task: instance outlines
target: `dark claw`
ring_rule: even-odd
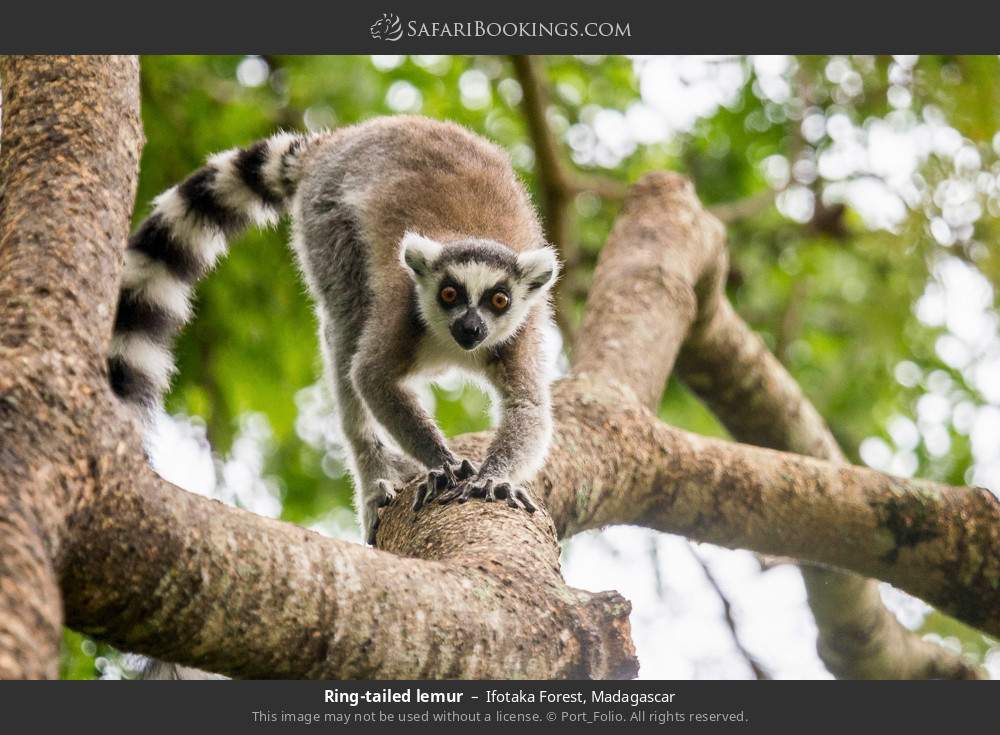
[[[474,497],[484,497],[485,491],[483,481],[471,479],[478,473],[469,460],[463,460],[456,473],[457,483],[440,495],[437,501],[441,504],[445,504],[454,500],[463,503]],[[488,481],[492,486],[492,479]]]
[[[458,479],[463,480],[469,479],[475,475],[476,471],[474,467],[468,459],[464,459],[460,465],[457,473]]]
[[[438,495],[437,502],[441,504],[445,504],[456,500],[460,503],[464,503],[473,498],[479,498],[487,502],[494,502],[498,500],[506,500],[509,507],[524,510],[530,514],[535,512],[537,508],[535,501],[526,489],[518,485],[507,482],[496,482],[493,478],[465,480],[452,488],[446,490]]]
[[[461,482],[453,488],[448,490],[439,497],[438,502],[444,504],[456,500],[460,503],[466,502],[473,497],[482,497],[482,488],[480,484],[476,482],[466,480]]]
[[[424,504],[428,491],[428,484],[425,482],[419,484],[416,489],[412,509],[415,512],[419,510]]]
[[[521,507],[518,502],[513,491],[510,483],[505,482],[499,484],[497,487],[497,497],[502,499],[505,498],[508,506],[515,509],[519,509]]]
[[[379,510],[388,506],[396,500],[397,494],[391,483],[387,480],[382,479],[375,482],[376,487],[379,491],[377,499],[373,498],[374,502],[370,502],[370,512],[373,518],[371,527],[368,533],[367,544],[375,546],[377,531],[380,525],[380,517]]]
[[[497,499],[505,499],[509,507],[516,509],[522,509],[530,514],[536,512],[537,507],[530,493],[524,488],[518,485],[513,485],[507,482],[498,483],[493,493]]]
[[[425,484],[427,489],[424,501],[428,504],[442,490],[448,486],[448,478],[443,470],[434,469],[428,472]]]
[[[428,471],[424,492],[418,488],[417,496],[414,501],[414,510],[418,510],[422,506],[430,503],[436,498],[443,503],[448,502],[461,494],[453,491],[462,485],[465,480],[475,476],[476,470],[469,460],[463,460],[460,464],[446,463],[440,468],[436,468]]]
[[[391,504],[396,498],[397,494],[390,483],[385,480],[379,480],[376,484],[382,492],[382,495],[377,506],[379,508],[384,508]]]
[[[492,492],[493,483],[493,479],[488,479],[481,483],[477,482],[466,482],[462,487],[462,491],[457,499],[459,503],[465,503],[471,498],[482,498],[488,501],[490,500],[489,496]]]
[[[537,509],[531,496],[525,488],[516,487],[513,492],[524,508],[529,514],[533,514]]]
[[[462,486],[456,486],[441,493],[437,498],[437,502],[440,504],[446,504],[458,497],[462,491]]]

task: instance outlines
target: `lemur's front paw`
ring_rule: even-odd
[[[369,545],[375,545],[376,537],[380,522],[379,510],[388,506],[396,499],[397,494],[391,483],[387,480],[381,479],[374,482],[374,492],[365,500],[366,539]]]
[[[534,513],[537,509],[537,505],[527,488],[519,484],[490,477],[471,479],[461,483],[455,487],[441,493],[437,501],[443,504],[456,500],[461,504],[472,498],[478,498],[490,502],[505,500],[510,507],[523,509],[530,513]]]
[[[419,510],[424,504],[429,503],[443,491],[450,491],[464,481],[475,476],[476,470],[467,458],[460,463],[446,463],[439,469],[433,469],[428,472],[426,481],[418,486],[414,499],[413,506],[414,511]]]

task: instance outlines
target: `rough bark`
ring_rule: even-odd
[[[553,454],[540,480],[547,505],[561,536],[616,523],[636,524],[730,547],[743,548],[835,566],[885,580],[992,634],[1000,631],[1000,591],[995,587],[1000,569],[996,549],[1000,539],[1000,504],[986,493],[919,480],[904,480],[859,467],[841,466],[807,457],[698,436],[666,425],[637,402],[629,389],[579,378],[562,381],[557,387],[557,440],[561,449]]]
[[[135,59],[95,57],[86,62],[60,58],[5,59],[0,67],[3,84],[3,121],[0,145],[0,530],[0,676],[53,676],[56,672],[62,613],[56,573],[67,530],[64,517],[76,501],[94,490],[99,470],[115,460],[115,445],[94,432],[96,416],[109,414],[102,400],[102,364],[116,299],[121,244],[126,238],[134,196],[141,136],[138,115],[138,71]]]
[[[296,526],[259,517],[183,491],[148,475],[139,486],[103,495],[71,518],[78,532],[60,567],[69,626],[125,648],[241,678],[622,678],[635,676],[637,666],[629,634],[629,604],[614,592],[591,594],[566,587],[559,574],[558,549],[551,520],[543,512],[530,517],[496,505],[433,506],[415,520],[403,504],[379,532],[383,552],[324,537]]]
[[[187,494],[154,476],[145,464],[134,427],[109,394],[103,367],[140,146],[135,59],[8,59],[0,68],[5,104],[0,169],[5,185],[0,203],[0,542],[0,677],[54,676],[61,606],[68,624],[124,648],[240,676],[488,677],[629,676],[636,672],[625,601],[615,593],[588,594],[566,587],[559,574],[556,538],[611,523],[637,523],[721,544],[802,558],[885,579],[992,633],[1000,633],[999,506],[982,492],[896,478],[801,456],[694,436],[661,423],[651,412],[686,332],[671,313],[706,324],[722,272],[708,256],[685,263],[687,282],[650,255],[682,236],[719,238],[719,230],[675,176],[651,176],[638,185],[601,259],[572,375],[554,386],[555,443],[534,489],[547,507],[534,515],[478,502],[409,511],[410,485],[384,514],[376,552]],[[462,452],[481,457],[489,434],[459,437]],[[683,227],[663,232],[654,226],[661,209]]]

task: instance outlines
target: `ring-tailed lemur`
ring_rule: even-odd
[[[108,367],[112,386],[123,399],[148,408],[157,405],[173,374],[172,338],[190,316],[189,297],[193,285],[211,269],[230,238],[251,224],[273,224],[286,209],[292,213],[294,250],[317,306],[325,367],[349,446],[358,510],[368,543],[375,543],[379,508],[394,500],[393,487],[419,472],[427,473],[413,508],[431,500],[503,499],[532,513],[536,507],[524,484],[541,467],[552,434],[547,366],[541,338],[551,319],[547,293],[559,274],[557,256],[545,243],[535,211],[503,150],[455,124],[399,115],[314,135],[280,134],[251,146],[214,155],[202,169],[157,198],[152,213],[129,240]],[[484,463],[477,470],[454,455],[437,426],[406,385],[411,377],[436,374],[452,366],[484,377],[499,394],[502,417]]]

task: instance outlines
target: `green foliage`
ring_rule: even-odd
[[[120,655],[109,645],[96,642],[87,637],[65,628],[63,635],[60,663],[60,678],[66,680],[88,680],[111,674],[117,674],[120,679],[130,675],[129,671],[122,670],[119,664]]]
[[[970,238],[943,248],[928,227],[940,207],[928,193],[893,230],[869,228],[859,214],[828,203],[803,224],[770,208],[730,228],[732,272],[727,290],[737,309],[771,346],[815,403],[855,462],[863,439],[879,436],[892,446],[889,424],[896,417],[914,417],[916,404],[932,384],[978,406],[984,401],[961,371],[943,361],[934,347],[943,329],[918,320],[913,310],[942,254],[962,259],[1000,285],[1000,255],[993,243],[1000,234],[999,207],[990,199]],[[758,64],[739,61],[747,76],[732,98],[671,137],[629,147],[609,166],[599,166],[572,143],[606,110],[628,113],[640,100],[641,83],[632,60],[620,57],[552,57],[544,62],[552,100],[548,121],[578,166],[627,183],[654,169],[681,170],[691,176],[706,204],[739,200],[767,189],[769,162],[784,160],[793,173],[790,183],[820,198],[834,181],[795,172],[796,161],[815,162],[834,145],[832,130],[805,137],[803,120],[818,113],[829,121],[838,113],[863,130],[901,109],[952,124],[981,155],[983,171],[996,171],[996,155],[991,146],[1000,124],[1000,71],[996,57],[921,57],[914,65],[880,57],[797,57],[782,75],[788,94],[769,94]],[[243,57],[146,57],[142,63],[142,109],[147,141],[142,160],[136,219],[143,218],[153,197],[200,165],[207,154],[255,140],[279,129],[346,125],[377,115],[411,111],[462,123],[504,145],[531,189],[537,194],[531,147],[510,62],[502,57],[265,57],[267,75],[249,87],[237,77]],[[240,416],[252,412],[264,415],[272,428],[265,473],[277,479],[285,519],[309,525],[350,504],[351,488],[341,463],[322,446],[299,435],[296,394],[319,380],[320,366],[312,310],[280,230],[250,233],[232,244],[231,254],[197,290],[197,315],[177,344],[179,374],[168,400],[168,410],[203,418],[214,450],[226,456],[238,434]],[[574,232],[583,256],[579,281],[585,285],[620,205],[583,193],[576,199]],[[932,453],[923,440],[913,449],[916,474],[963,484],[972,459],[967,431],[948,423],[949,449]],[[488,426],[486,397],[468,387],[459,392],[435,389],[438,419],[449,436]],[[715,419],[674,380],[659,411],[666,420],[699,433],[724,434]],[[95,676],[94,659],[106,651],[67,632],[63,672],[68,679]],[[956,637],[967,650],[982,657],[987,648],[982,636],[936,613],[926,619],[921,632]],[[932,152],[919,170],[926,193],[955,173],[951,160]],[[895,370],[905,360],[917,377],[900,383]],[[567,318],[578,321],[584,304],[581,293]]]

